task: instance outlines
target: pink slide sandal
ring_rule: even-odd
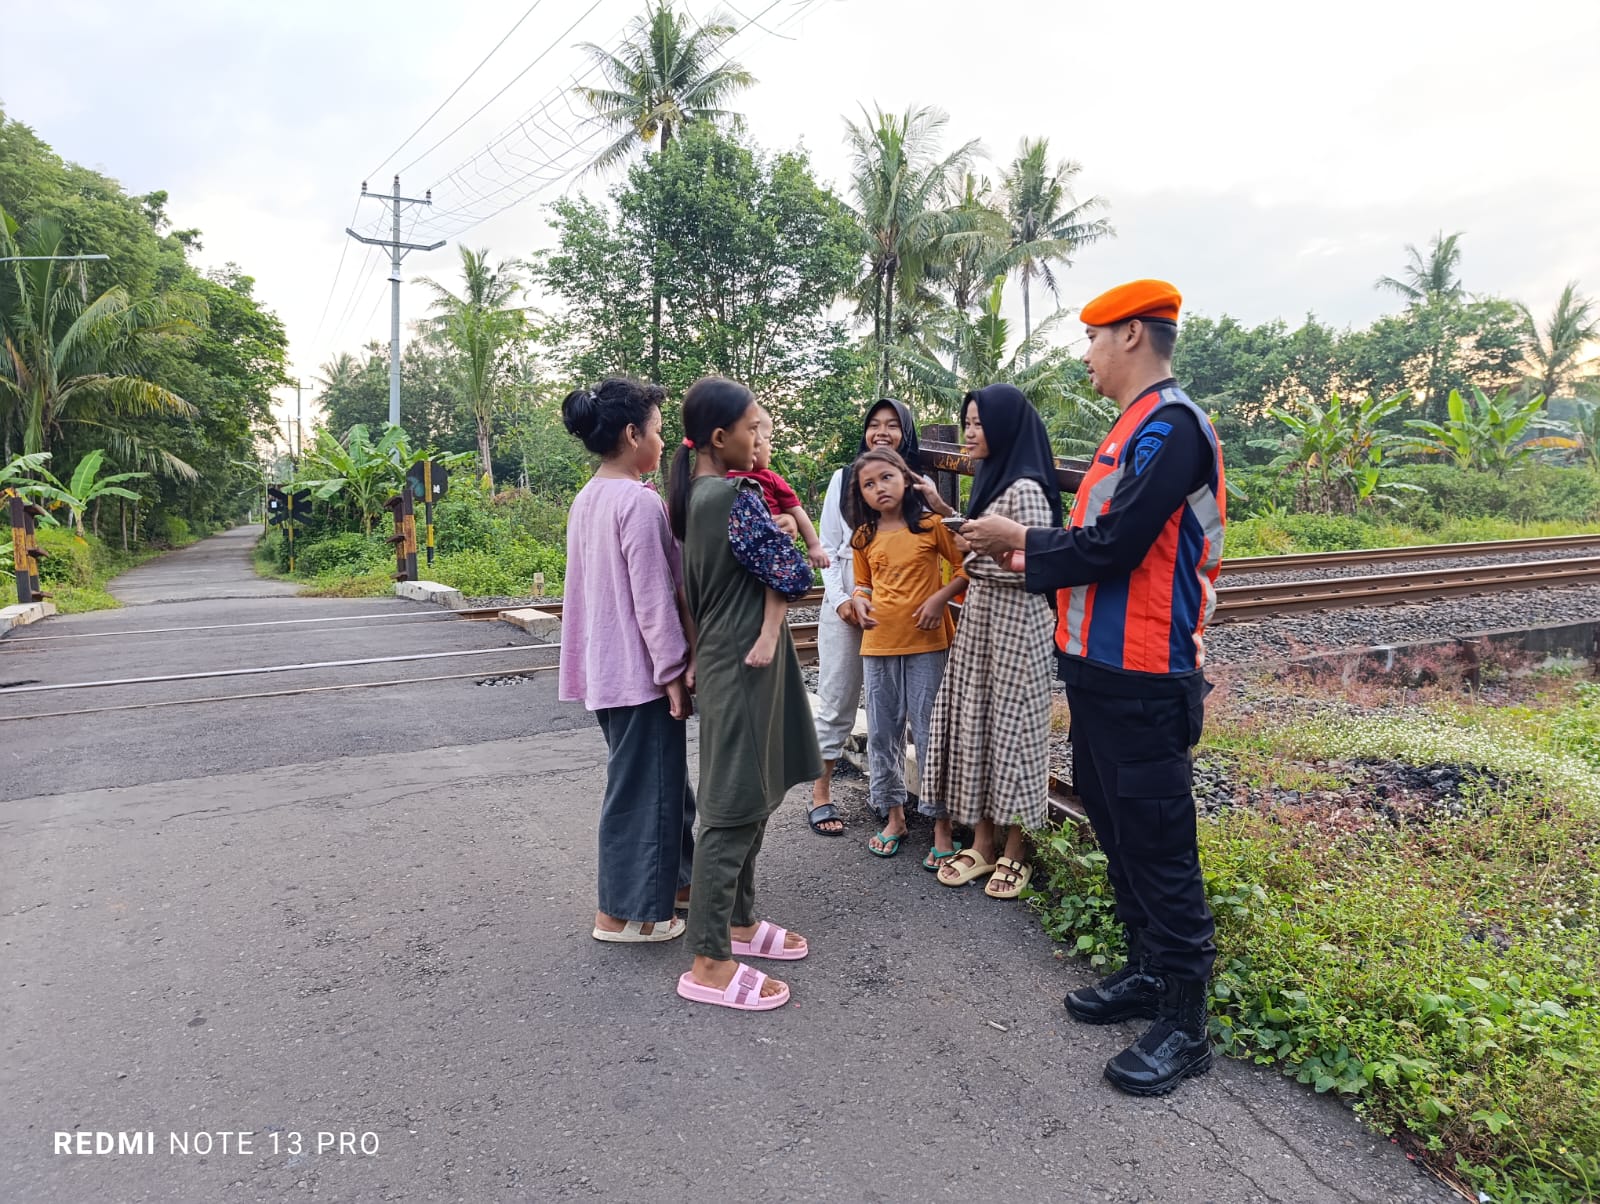
[[[740,962],[728,987],[724,989],[698,983],[688,971],[678,979],[677,994],[690,1001],[713,1004],[738,1010],[759,1011],[773,1010],[786,1004],[790,998],[790,992],[786,985],[778,994],[764,997],[761,992],[769,976]]]
[[[735,957],[757,957],[775,960],[792,961],[803,959],[808,955],[809,947],[804,942],[797,948],[786,948],[785,944],[788,933],[784,928],[762,920],[749,942],[733,939],[731,943],[732,952]]]

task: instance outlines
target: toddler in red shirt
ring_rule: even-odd
[[[729,477],[748,477],[759,483],[765,501],[778,527],[791,537],[797,534],[806,542],[809,562],[815,568],[828,568],[831,561],[797,495],[785,479],[770,468],[774,425],[769,412],[761,408],[752,470],[730,471]],[[763,626],[757,642],[745,659],[747,664],[757,668],[769,664],[776,650],[783,625],[787,617],[787,601],[770,587],[766,592]]]
[[[814,526],[803,508],[797,495],[785,479],[770,468],[772,454],[774,426],[771,414],[762,407],[753,469],[748,471],[734,471],[727,474],[732,477],[748,477],[758,482],[767,505],[778,526],[788,534],[801,536],[806,545],[810,562],[816,568],[828,568],[831,560],[823,547]]]

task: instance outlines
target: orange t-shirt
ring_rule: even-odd
[[[871,590],[870,600],[877,626],[863,632],[861,652],[863,656],[907,655],[947,649],[954,636],[954,623],[947,609],[941,624],[928,631],[919,628],[914,620],[917,608],[944,585],[939,566],[941,558],[951,564],[954,576],[962,576],[962,557],[948,528],[934,516],[923,518],[924,531],[914,532],[908,529],[878,533],[865,548],[854,546],[855,588],[859,591]]]

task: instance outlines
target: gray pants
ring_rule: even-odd
[[[690,954],[721,961],[732,960],[730,926],[744,927],[755,923],[755,862],[762,846],[768,820],[764,819],[743,825],[701,827],[695,856],[690,909],[687,922],[686,943]]]
[[[607,780],[599,821],[598,910],[624,921],[665,922],[673,918],[676,893],[690,882],[694,848],[695,798],[687,780],[686,721],[672,719],[669,700],[663,697],[643,705],[596,710],[595,714],[608,745]]]
[[[862,632],[840,618],[834,609],[825,604],[820,609],[818,625],[818,707],[814,716],[816,735],[821,755],[824,761],[838,761],[853,729],[860,704],[863,681],[863,659],[860,654]]]
[[[925,773],[929,754],[929,728],[934,701],[941,683],[948,654],[944,650],[909,655],[863,657],[868,719],[869,802],[875,814],[886,819],[890,807],[904,805],[906,799],[905,766],[906,731],[909,726],[920,766]],[[923,796],[919,796],[918,812],[931,817],[943,816],[945,808]]]

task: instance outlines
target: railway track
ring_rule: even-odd
[[[1424,602],[1446,597],[1600,582],[1600,533],[1589,535],[1225,560],[1214,623],[1258,621],[1296,612]],[[275,690],[244,691],[189,698],[41,710],[0,717],[0,722],[265,698],[500,676],[527,676],[552,671],[555,645],[535,644],[500,652],[543,652],[540,662],[469,672],[419,675]],[[7,640],[9,646],[117,638],[160,633],[219,634],[242,628],[325,626],[335,623],[352,630],[369,626],[412,625],[416,620],[481,622],[495,620],[508,608],[489,607],[414,616],[359,614],[336,620],[301,620],[134,629],[129,632],[28,636]],[[1346,568],[1353,564],[1405,566],[1439,559],[1592,549],[1597,555],[1381,572],[1367,575],[1259,584],[1227,584],[1228,578],[1286,569]],[[0,696],[137,685],[205,677],[229,678],[319,668],[342,662],[287,664],[212,673],[161,675],[144,678],[111,678],[47,685],[27,681],[0,682]],[[802,661],[814,661],[817,643],[816,621],[791,622],[790,629]],[[348,664],[398,662],[483,654],[476,651],[388,656]],[[791,605],[795,609],[815,609],[822,601],[821,590],[812,590]],[[559,602],[538,608],[560,616]]]
[[[1600,555],[1600,533],[1579,535],[1387,548],[1235,558],[1223,560],[1221,577],[1287,570],[1347,567],[1354,564],[1403,564],[1473,556],[1506,555],[1594,548]],[[477,608],[456,612],[459,617],[479,620],[496,618],[504,608]],[[824,593],[814,588],[790,605],[792,609],[814,608],[820,604]],[[559,618],[562,612],[561,602],[530,604]],[[1293,583],[1303,588],[1335,584],[1331,581]],[[1490,568],[1510,566],[1488,566],[1450,571],[1487,573]],[[1330,590],[1326,596],[1337,605],[1363,604],[1338,601],[1338,593]],[[1369,579],[1354,577],[1341,579],[1350,587]],[[1581,563],[1578,557],[1565,561],[1542,562],[1547,565]],[[1532,569],[1540,562],[1516,567]],[[1219,586],[1219,596],[1231,587]],[[1489,588],[1513,588],[1509,584]]]

